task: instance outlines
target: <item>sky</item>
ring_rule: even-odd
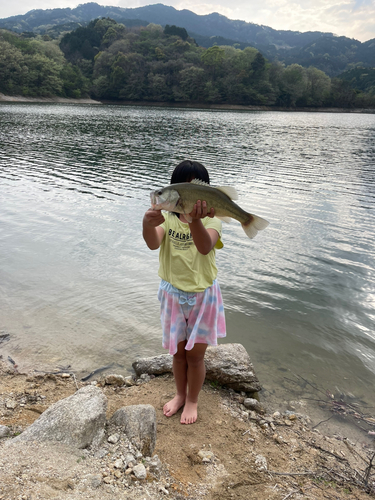
[[[236,0],[208,0],[209,3],[202,3],[197,0],[102,0],[92,0],[101,5],[115,6],[127,8],[133,8],[158,3],[174,7],[179,10],[188,9],[200,15],[217,12],[231,19],[237,19],[271,27],[280,30],[332,32],[336,35],[354,38],[363,42],[375,38],[375,0]],[[80,3],[86,3],[86,0],[17,0],[13,2],[8,0],[0,0],[0,18],[23,14],[33,9],[74,8]]]

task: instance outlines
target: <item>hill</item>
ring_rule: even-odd
[[[128,26],[132,23],[142,25],[149,23],[160,24],[163,28],[166,24],[179,26],[185,28],[191,37],[195,38],[200,45],[207,48],[216,45],[232,45],[242,48],[249,46],[257,48],[263,56],[272,61],[278,61],[288,64],[296,63],[305,67],[314,66],[332,77],[346,70],[359,65],[367,67],[375,66],[375,39],[364,43],[347,37],[337,37],[331,33],[315,31],[307,32],[276,30],[270,27],[238,20],[231,20],[221,14],[213,13],[206,15],[198,15],[186,9],[179,11],[172,7],[158,4],[135,8],[126,8],[102,6],[92,2],[80,5],[76,8],[32,10],[24,15],[13,16],[5,19],[0,19],[0,27],[18,33],[26,32],[56,36],[81,26],[87,25],[91,20],[101,17],[108,17]]]

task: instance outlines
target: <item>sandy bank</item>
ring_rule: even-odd
[[[370,490],[375,478],[369,460],[373,453],[362,445],[352,443],[343,436],[328,437],[313,429],[308,416],[290,412],[284,413],[277,412],[277,408],[266,408],[264,415],[246,411],[243,403],[245,395],[217,387],[213,384],[205,384],[200,397],[198,422],[189,426],[179,424],[179,414],[167,419],[162,412],[162,406],[174,393],[174,382],[170,374],[128,387],[105,386],[100,379],[96,381],[108,399],[108,418],[120,407],[135,404],[152,404],[157,412],[157,441],[155,451],[163,465],[163,473],[160,478],[141,481],[123,477],[114,466],[117,451],[114,445],[107,454],[99,459],[86,450],[72,450],[61,447],[42,445],[34,446],[25,444],[9,449],[5,444],[9,437],[0,441],[0,498],[11,500],[21,499],[35,500],[53,498],[61,500],[115,500],[125,498],[133,500],[172,498],[178,500],[196,500],[202,497],[208,500],[231,500],[303,498],[303,499],[344,498],[368,499],[375,492]],[[8,426],[12,434],[21,432],[53,403],[70,395],[85,384],[68,375],[56,374],[21,374],[4,364],[0,369],[0,424]],[[214,458],[208,463],[202,463],[198,455],[199,450],[211,450]],[[366,471],[369,471],[366,494]]]
[[[159,107],[194,109],[223,110],[254,111],[269,111],[292,112],[348,113],[375,114],[375,109],[364,108],[362,109],[334,108],[323,108],[325,107],[310,108],[306,107],[302,108],[289,108],[273,106],[248,106],[232,104],[217,104],[178,102],[160,102],[138,101],[111,101],[107,100],[99,101],[91,99],[80,99],[53,97],[35,97],[13,96],[7,96],[0,93],[0,102],[53,103],[98,104],[121,105],[127,106],[152,107]]]
[[[49,97],[35,97],[13,96],[8,96],[0,93],[0,102],[14,102],[37,103],[66,103],[71,104],[69,103],[82,104],[101,104],[101,102],[90,99],[75,99],[71,98]]]

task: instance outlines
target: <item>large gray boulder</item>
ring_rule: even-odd
[[[109,426],[111,430],[114,427],[119,428],[123,431],[134,446],[136,446],[143,456],[152,456],[155,447],[156,439],[156,432],[157,428],[156,421],[156,413],[154,407],[147,404],[141,405],[134,405],[123,407],[115,412],[109,421]]]
[[[99,388],[92,386],[85,386],[71,396],[59,401],[52,405],[30,426],[21,434],[12,440],[12,442],[23,441],[54,441],[80,448],[99,445],[104,436],[104,431],[106,420],[107,398]]]
[[[243,391],[251,393],[257,392],[261,390],[261,385],[255,373],[249,356],[245,348],[240,344],[231,343],[217,346],[209,346],[206,351],[205,359],[206,371],[206,380],[215,381],[219,384],[238,391]],[[144,373],[158,375],[172,372],[172,363],[173,357],[168,354],[147,358],[141,358],[135,361],[132,365],[137,377]]]
[[[261,390],[261,385],[254,371],[249,355],[243,345],[231,343],[233,344],[225,344],[207,349],[205,357],[206,371],[206,379],[212,381],[217,381],[219,385],[234,389],[236,391],[243,391],[253,393]]]

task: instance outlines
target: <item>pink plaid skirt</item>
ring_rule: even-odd
[[[220,288],[216,279],[212,286],[208,288],[203,292],[192,293],[183,291],[176,288],[166,281],[162,280],[158,293],[158,298],[161,304],[161,321],[163,333],[163,338],[162,342],[163,348],[168,349],[170,354],[173,355],[177,352],[177,346],[179,342],[187,340],[185,350],[191,350],[196,343],[201,343],[216,346],[218,338],[224,338],[226,335],[226,328],[223,302]]]

